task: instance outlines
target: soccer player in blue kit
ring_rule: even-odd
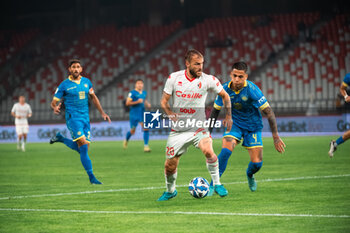
[[[94,92],[91,81],[87,78],[81,76],[82,68],[80,61],[75,59],[69,61],[69,65],[68,69],[70,73],[69,77],[60,84],[55,93],[52,101],[51,106],[55,114],[59,114],[61,109],[62,99],[64,100],[66,125],[69,130],[73,140],[66,138],[59,132],[54,137],[50,139],[50,144],[57,142],[63,143],[73,150],[77,151],[80,155],[81,162],[88,175],[91,184],[103,184],[93,175],[92,164],[88,154],[88,149],[90,141],[90,125],[89,114],[88,97],[90,97],[93,103],[100,113],[103,119],[111,122],[110,117],[104,112],[98,99]]]
[[[332,140],[330,143],[330,149],[328,153],[332,159],[337,148],[337,146],[341,144],[350,138],[350,130],[348,130],[341,136],[336,140]],[[346,91],[349,85],[350,87],[350,73],[348,73],[344,78],[344,79],[340,87],[340,92],[341,94],[344,98],[345,102],[350,103],[350,96],[348,96],[347,91]]]
[[[224,83],[223,85],[224,89],[230,96],[232,108],[232,116],[233,124],[231,130],[224,133],[222,143],[222,150],[218,156],[219,164],[219,172],[220,176],[223,174],[226,168],[228,160],[235,146],[243,140],[242,146],[244,146],[248,150],[251,160],[246,171],[249,187],[251,191],[256,191],[257,185],[255,181],[254,174],[261,169],[263,162],[263,146],[261,134],[261,131],[263,127],[261,111],[267,116],[276,150],[281,153],[284,152],[285,144],[279,136],[278,134],[277,125],[274,113],[260,89],[253,83],[247,80],[248,75],[247,74],[248,67],[246,63],[242,62],[233,63],[231,74],[230,73],[231,81]],[[210,117],[211,118],[216,120],[223,105],[222,98],[218,95],[214,103],[214,107]],[[213,188],[211,184],[209,196],[213,195]]]
[[[147,95],[147,91],[143,90],[144,85],[143,80],[139,79],[135,81],[135,89],[129,92],[128,97],[126,101],[126,106],[130,107],[129,117],[130,121],[130,131],[128,131],[126,135],[126,139],[124,140],[123,145],[124,149],[128,148],[127,147],[128,142],[131,137],[135,132],[137,125],[140,124],[142,128],[143,126],[143,117],[145,109],[145,107],[147,108],[151,108],[151,104],[146,100]],[[144,148],[144,152],[150,152],[151,150],[148,144],[149,138],[149,133],[148,129],[143,129]]]

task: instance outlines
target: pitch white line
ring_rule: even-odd
[[[303,214],[291,214],[269,213],[242,213],[220,212],[195,212],[173,211],[175,212],[167,211],[108,211],[78,210],[56,209],[28,209],[6,208],[0,208],[0,211],[6,211],[29,212],[55,212],[74,213],[78,213],[101,214],[161,214],[166,215],[164,214],[185,215],[214,215],[237,216],[247,216],[280,217],[303,217],[324,218],[350,218],[350,215],[325,215]]]
[[[46,194],[42,194],[28,195],[18,196],[0,197],[0,200],[18,199],[29,198],[45,197],[62,196],[71,195],[92,194],[98,193],[119,192],[124,192],[137,191],[148,190],[163,189],[166,187],[162,186],[157,186],[159,187],[144,187],[136,188],[120,189],[98,190],[88,191],[76,192],[64,193]],[[342,174],[338,175],[318,176],[294,177],[288,178],[266,179],[256,181],[258,182],[268,182],[289,181],[299,180],[316,179],[324,179],[333,178],[346,177],[350,177],[350,174]],[[224,183],[226,185],[240,184],[247,183],[247,181],[240,181],[236,182]],[[177,185],[177,187],[186,187],[189,185]]]

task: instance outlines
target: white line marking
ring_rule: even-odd
[[[79,213],[102,214],[159,214],[166,215],[164,214],[187,215],[214,215],[237,216],[247,216],[280,217],[304,217],[325,218],[350,218],[350,215],[325,215],[303,214],[291,214],[269,213],[242,213],[220,212],[192,212],[176,211],[172,212],[168,211],[108,211],[78,210],[56,209],[28,209],[6,208],[0,208],[0,211],[7,211],[30,212],[54,212],[75,213]]]
[[[120,189],[98,190],[89,191],[75,192],[66,193],[44,194],[40,194],[30,195],[18,196],[0,197],[0,200],[17,199],[29,198],[46,197],[60,196],[73,195],[90,194],[101,193],[116,192],[120,192],[139,191],[146,190],[165,189],[165,187],[163,186],[160,186],[156,187],[144,187],[136,188]],[[317,179],[337,178],[344,177],[350,177],[350,174],[342,174],[338,175],[318,176],[294,177],[288,178],[266,179],[256,181],[259,183],[264,182],[292,181],[296,180]],[[226,185],[240,184],[247,183],[247,181],[236,181],[238,182],[223,183]],[[177,187],[186,187],[189,185],[177,185]]]

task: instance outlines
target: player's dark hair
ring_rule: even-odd
[[[141,79],[137,79],[135,82],[135,83],[139,81],[143,82],[143,83],[145,82]]]
[[[73,64],[77,63],[81,64],[81,61],[78,59],[70,59],[68,63],[68,64],[70,68]]]
[[[192,56],[197,55],[201,57],[203,57],[203,56],[199,51],[194,49],[191,49],[187,51],[185,55],[185,61],[186,61],[190,62],[192,58]]]
[[[247,64],[245,62],[239,61],[241,62],[237,62],[232,65],[232,70],[234,69],[241,70],[245,70],[243,71],[247,72],[248,68]]]

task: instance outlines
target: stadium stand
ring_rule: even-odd
[[[316,33],[309,39],[299,44],[295,49],[290,51],[287,56],[280,59],[264,72],[259,75],[256,81],[261,86],[264,93],[266,93],[268,99],[278,108],[289,108],[293,107],[305,109],[310,101],[314,99],[317,107],[322,110],[330,107],[334,107],[335,100],[338,93],[340,84],[346,73],[350,68],[350,26],[346,15],[338,15],[327,23]]]
[[[48,109],[55,89],[59,84],[63,80],[67,77],[67,64],[68,60],[74,57],[80,58],[83,63],[85,69],[84,73],[91,79],[96,91],[104,85],[112,80],[142,57],[155,46],[180,27],[180,22],[176,22],[163,26],[152,26],[143,25],[136,27],[123,28],[118,30],[115,26],[100,26],[87,31],[78,39],[73,41],[71,47],[62,52],[56,60],[39,69],[32,77],[24,81],[20,87],[16,88],[12,96],[6,98],[1,105],[1,122],[8,117],[8,113],[14,101],[16,101],[19,94],[23,94],[27,96],[27,100],[31,103],[33,109],[38,113],[35,119],[42,120],[50,119],[52,114]]]
[[[79,57],[84,65],[84,73],[92,80],[96,91],[100,91],[99,96],[102,104],[107,111],[113,111],[112,117],[121,119],[127,116],[123,103],[129,91],[134,88],[134,81],[140,78],[144,80],[148,98],[153,106],[158,106],[165,80],[170,73],[184,68],[184,54],[190,48],[195,48],[204,52],[206,62],[204,72],[216,75],[223,82],[227,81],[231,63],[240,60],[247,61],[251,72],[269,62],[273,64],[270,68],[258,74],[254,80],[261,88],[274,107],[307,106],[311,95],[317,100],[317,104],[321,106],[329,105],[335,98],[341,80],[345,74],[345,70],[350,70],[349,35],[349,26],[345,15],[339,15],[328,22],[316,33],[312,34],[309,29],[322,19],[318,12],[310,13],[274,14],[263,16],[242,16],[218,19],[207,19],[188,30],[170,45],[147,60],[131,75],[126,79],[118,80],[118,76],[124,72],[143,57],[160,43],[165,40],[181,26],[179,21],[165,26],[152,27],[145,25],[119,29],[112,25],[100,26],[87,31],[77,39],[72,42],[72,46],[60,53],[56,59],[45,67],[41,68],[9,97],[1,103],[1,110],[0,121],[4,121],[9,118],[8,112],[18,94],[24,90],[33,108],[40,113],[37,119],[42,121],[52,119],[52,111],[47,111],[55,88],[67,76],[66,63],[71,57]],[[290,44],[298,39],[303,42],[290,49],[287,55],[275,60],[275,55],[286,49]],[[111,84],[115,85],[104,92],[105,87]]]
[[[290,38],[294,38],[299,36],[298,23],[302,22],[308,27],[315,23],[320,17],[318,13],[300,13],[298,14],[285,14],[269,15],[267,19],[260,16],[247,16],[217,19],[208,19],[192,28],[185,34],[166,49],[157,54],[153,59],[148,62],[126,80],[121,81],[114,90],[111,90],[105,95],[106,99],[115,99],[117,95],[118,102],[111,103],[113,108],[120,108],[129,90],[133,89],[134,81],[139,78],[145,80],[145,86],[148,93],[150,102],[154,105],[159,105],[165,78],[170,73],[184,68],[184,60],[183,56],[188,48],[195,48],[200,51],[204,51],[205,59],[205,63],[204,72],[217,75],[223,82],[228,80],[228,75],[230,71],[230,64],[238,60],[244,60],[248,62],[252,71],[265,62],[266,62],[273,53],[277,53],[284,48],[286,35]],[[123,114],[122,110],[116,114]]]

